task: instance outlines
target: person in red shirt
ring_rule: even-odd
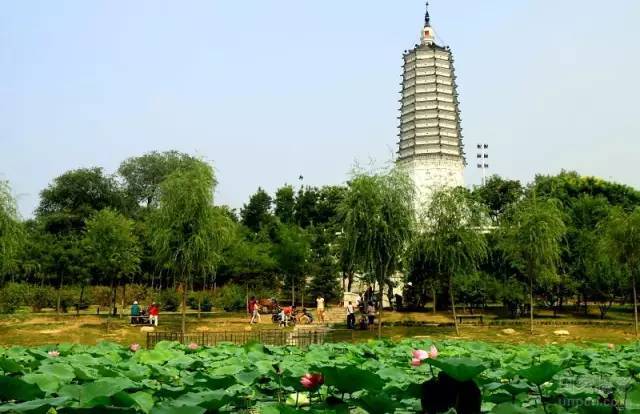
[[[158,326],[158,321],[159,309],[158,305],[154,302],[151,306],[149,310],[149,320],[150,324],[152,324],[156,326]]]
[[[252,296],[248,304],[248,312],[250,316],[251,314],[250,324],[255,323],[259,323],[261,319],[261,317],[259,311],[259,307],[256,299],[255,296]]]
[[[288,322],[293,315],[295,311],[296,305],[291,305],[293,306],[287,306],[282,308],[280,315],[280,322],[281,326],[285,326],[286,327]]]

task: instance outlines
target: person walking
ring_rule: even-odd
[[[261,316],[259,312],[259,307],[256,299],[255,296],[252,296],[249,302],[248,307],[248,311],[251,316],[250,323],[251,324],[255,323],[259,323],[261,320]]]
[[[350,329],[354,329],[355,327],[355,312],[354,307],[351,301],[350,300],[346,308],[347,314],[347,328]]]
[[[325,301],[322,295],[318,295],[317,299],[316,300],[317,305],[316,310],[318,317],[318,319],[320,323],[324,323],[325,305]]]
[[[149,320],[150,324],[152,324],[156,326],[158,326],[159,313],[159,309],[158,305],[154,302],[151,306],[149,310]]]
[[[370,326],[374,324],[376,309],[375,311],[375,307],[372,302],[369,302],[367,307],[368,325]]]

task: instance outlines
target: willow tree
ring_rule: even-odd
[[[533,284],[547,275],[555,275],[562,248],[561,242],[566,232],[566,227],[556,200],[552,199],[539,199],[532,195],[516,204],[508,211],[506,220],[501,223],[501,241],[502,249],[513,263],[526,277],[528,281],[530,308],[530,330],[533,334],[534,305],[533,294]]]
[[[116,282],[124,276],[133,274],[139,270],[141,251],[140,243],[134,232],[134,222],[111,209],[103,209],[92,216],[86,223],[86,229],[82,243],[94,268],[104,277],[110,280],[111,290],[111,308],[108,314],[107,325],[107,332],[109,329],[109,324],[111,315],[115,306]]]
[[[460,187],[436,192],[420,221],[420,230],[412,251],[414,260],[427,260],[435,264],[439,274],[445,277],[448,283],[450,297],[456,334],[460,335],[457,319],[454,296],[454,277],[469,274],[475,271],[480,263],[487,255],[487,241],[481,230],[489,223],[487,210],[472,197],[468,190]]]
[[[631,213],[627,213],[620,208],[614,208],[605,224],[605,243],[608,251],[611,255],[624,269],[628,274],[632,287],[634,310],[634,326],[636,338],[638,335],[638,314],[637,291],[637,279],[640,272],[640,207],[636,207]]]
[[[2,282],[5,274],[15,269],[16,263],[16,259],[24,241],[23,227],[19,220],[15,200],[13,197],[8,182],[0,180],[0,273],[3,277]]]
[[[398,170],[392,170],[374,174],[356,173],[348,184],[347,192],[338,209],[343,231],[342,244],[343,263],[349,262],[366,274],[372,275],[370,280],[378,284],[380,305],[378,323],[378,335],[381,336],[382,316],[382,302],[384,286],[390,283],[390,278],[398,269],[402,258],[406,251],[413,233],[414,223],[413,185],[407,176]]]
[[[188,282],[192,277],[206,274],[213,271],[217,262],[222,236],[218,214],[213,204],[213,195],[216,182],[212,167],[201,161],[194,161],[187,167],[182,168],[172,173],[161,183],[157,209],[152,214],[150,220],[151,245],[159,267],[169,268],[179,277],[182,287],[182,332],[186,333],[186,299]]]

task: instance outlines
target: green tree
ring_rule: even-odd
[[[516,180],[510,180],[504,179],[497,175],[493,175],[487,179],[484,185],[473,189],[473,195],[479,199],[488,209],[490,215],[494,222],[498,222],[500,216],[505,212],[508,207],[522,198],[524,190],[520,182]]]
[[[338,209],[346,194],[347,188],[343,186],[324,186],[319,189],[316,207],[316,215],[315,224],[318,225],[324,224],[332,226],[338,230],[336,227],[339,215]]]
[[[310,283],[309,290],[312,300],[320,295],[325,299],[326,303],[331,303],[339,301],[342,297],[342,289],[341,291],[338,278],[339,272],[335,258],[329,255],[325,255],[317,259],[313,264],[311,272],[313,276]]]
[[[484,307],[490,300],[495,299],[495,279],[481,272],[475,272],[467,274],[459,274],[454,277],[455,295],[458,301],[467,305],[472,314],[474,307]]]
[[[286,288],[290,289],[292,305],[295,303],[295,292],[297,288],[300,297],[304,298],[306,283],[305,279],[308,268],[308,262],[310,255],[310,244],[308,236],[302,229],[295,225],[288,225],[280,224],[277,229],[276,238],[273,248],[273,254],[280,272],[283,276]]]
[[[566,232],[566,227],[560,210],[555,200],[541,200],[533,195],[514,205],[502,227],[502,249],[514,264],[527,277],[529,290],[530,314],[530,329],[533,334],[534,301],[533,296],[534,282],[548,275],[555,275],[562,248],[561,242]]]
[[[318,201],[319,193],[317,188],[308,186],[305,188],[301,188],[298,192],[296,199],[295,210],[295,220],[297,224],[303,228],[306,228],[318,222]]]
[[[83,242],[94,268],[110,281],[111,291],[111,305],[113,310],[116,300],[115,295],[117,282],[127,276],[136,273],[139,269],[141,249],[139,242],[134,233],[134,222],[111,209],[102,209],[86,222],[86,229]],[[110,310],[108,319],[114,311]],[[106,329],[109,330],[109,318]]]
[[[399,268],[401,260],[404,255],[413,235],[415,217],[413,195],[413,185],[407,176],[396,169],[387,172],[370,174],[355,173],[348,185],[347,191],[339,209],[343,231],[342,244],[343,263],[350,263],[371,275],[378,286],[380,302],[380,316],[378,320],[378,335],[381,336],[382,316],[382,301],[384,286]]]
[[[126,194],[133,199],[136,204],[151,207],[157,207],[160,190],[160,184],[171,174],[179,169],[188,168],[192,163],[197,162],[197,159],[190,155],[176,151],[169,151],[161,152],[153,151],[138,157],[132,157],[122,162],[118,170],[119,175],[124,178],[124,186]]]
[[[288,224],[293,223],[294,219],[295,205],[295,195],[293,187],[290,185],[285,185],[277,190],[275,198],[275,209],[274,214],[279,218],[282,223]]]
[[[257,192],[251,196],[248,204],[244,205],[240,212],[242,223],[252,231],[258,233],[264,225],[265,226],[273,221],[271,213],[272,199],[262,188],[258,188]]]
[[[628,276],[628,280],[631,282],[634,307],[634,325],[636,337],[638,337],[638,312],[637,293],[636,288],[638,275],[640,272],[640,207],[636,207],[632,212],[628,213],[621,208],[614,208],[611,213],[609,218],[605,224],[605,243],[610,256],[616,260],[623,268]]]
[[[596,197],[586,194],[580,194],[576,197],[569,199],[564,207],[564,211],[567,218],[567,246],[562,252],[562,259],[563,267],[582,296],[584,303],[585,314],[589,311],[587,306],[589,299],[598,301],[601,296],[597,290],[589,286],[595,282],[599,284],[594,273],[596,268],[604,270],[606,255],[601,247],[599,242],[602,237],[602,232],[598,230],[599,225],[608,217],[611,207],[609,201],[602,195]]]
[[[603,234],[597,233],[598,240],[592,241],[590,251],[584,251],[584,267],[585,271],[583,283],[583,290],[586,297],[598,304],[601,319],[605,318],[607,313],[617,299],[623,295],[624,289],[626,282],[624,268],[620,266],[616,259],[609,254],[606,243],[601,242],[607,238],[599,239]]]
[[[0,181],[0,274],[2,277],[2,282],[4,282],[4,276],[8,273],[16,270],[18,265],[17,260],[21,251],[25,241],[23,227],[19,220],[15,200],[12,195],[9,185],[6,181]]]
[[[189,168],[181,169],[171,174],[161,185],[158,209],[153,212],[150,222],[151,244],[158,264],[176,273],[182,283],[182,332],[186,332],[186,306],[187,288],[190,277],[203,275],[214,270],[219,261],[219,255],[222,248],[223,233],[226,229],[220,229],[220,221],[213,204],[213,193],[216,183],[212,167],[204,162],[192,163]]]
[[[455,277],[475,273],[479,264],[487,257],[487,246],[486,239],[482,233],[482,229],[488,222],[485,208],[472,198],[468,190],[460,187],[444,190],[435,193],[421,223],[421,231],[417,242],[432,262],[436,264],[439,273],[447,278],[452,309],[456,332],[459,335],[455,304]]]
[[[47,231],[53,234],[57,234],[79,232],[84,229],[85,223],[94,213],[106,208],[110,208],[122,212],[126,209],[123,194],[114,178],[104,174],[100,167],[71,170],[58,177],[45,189],[40,194],[41,198],[40,203],[36,211],[36,215],[43,223]]]
[[[231,240],[227,248],[222,253],[223,258],[220,269],[220,279],[222,283],[229,281],[246,286],[250,285],[258,287],[274,287],[274,277],[276,274],[277,264],[272,254],[272,243],[268,240],[264,240],[255,236],[250,230],[243,226],[239,226],[235,229]]]
[[[554,198],[560,201],[562,206],[570,206],[575,198],[585,195],[589,195],[593,197],[602,197],[608,201],[612,206],[619,206],[628,211],[640,205],[640,192],[634,188],[621,184],[610,182],[597,177],[581,176],[576,172],[563,171],[559,174],[554,176],[549,176],[537,175],[534,181],[531,185],[531,190],[538,196],[542,198]]]

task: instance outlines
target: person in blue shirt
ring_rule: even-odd
[[[137,322],[140,316],[140,313],[141,309],[137,301],[134,301],[131,307],[131,317],[132,321],[130,322],[134,323]]]

